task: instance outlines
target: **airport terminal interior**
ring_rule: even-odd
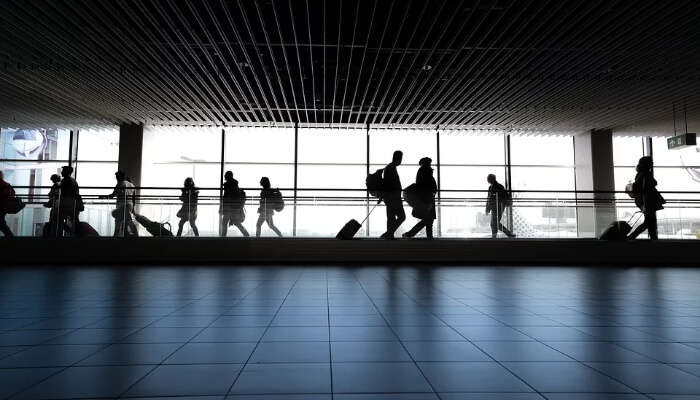
[[[1,0],[0,13],[0,399],[227,399],[454,400],[607,399],[699,400],[700,394],[700,152],[696,138],[700,125],[700,5],[697,1],[359,0],[189,0],[67,1]]]

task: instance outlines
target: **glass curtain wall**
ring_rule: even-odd
[[[634,180],[636,174],[635,167],[639,159],[645,155],[645,137],[633,136],[613,136],[613,157],[614,171],[615,191],[624,192],[626,185]],[[616,193],[616,211],[618,220],[622,220],[635,222],[637,218],[634,214],[638,209],[631,198],[625,194],[621,193]],[[646,233],[644,233],[642,237],[646,237]]]
[[[66,129],[46,129],[42,128],[30,129],[0,128],[0,169],[4,174],[4,179],[14,187],[17,194],[26,195],[29,203],[23,211],[15,215],[8,215],[6,220],[10,228],[15,234],[27,236],[40,236],[44,224],[49,218],[49,210],[40,204],[47,199],[40,197],[46,195],[51,185],[50,175],[60,173],[61,166],[68,164],[70,144],[70,131]]]
[[[435,179],[438,180],[437,161],[437,142],[435,130],[409,129],[369,129],[370,173],[384,167],[391,162],[394,150],[399,150],[403,151],[403,158],[402,165],[397,168],[403,189],[415,181],[419,160],[424,157],[430,157],[433,161]],[[369,234],[373,237],[379,236],[386,231],[386,209],[382,203],[374,210],[369,219]],[[404,203],[404,210],[406,214],[406,220],[396,233],[397,238],[412,227],[418,220],[411,216],[411,209]],[[359,187],[364,187],[364,180],[362,180]],[[438,232],[436,225],[433,231]],[[425,234],[421,231],[420,236]]]
[[[179,199],[185,178],[192,177],[199,190],[196,225],[201,236],[218,236],[220,171],[221,167],[221,128],[209,127],[180,127],[146,126],[143,133],[142,172],[141,183],[143,187],[159,187],[159,189],[141,189],[140,209],[142,214],[152,220],[171,223],[176,230],[179,219],[176,214],[183,204]],[[182,236],[190,236],[195,235],[189,223],[185,223]]]
[[[533,135],[512,135],[510,139],[511,171],[514,205],[512,209],[512,217],[515,233],[522,237],[576,237],[577,233],[576,221],[575,194],[570,192],[575,190],[574,148],[573,136]],[[542,190],[555,191],[555,193],[518,192],[522,190]]]
[[[485,203],[488,186],[486,179],[487,175],[492,173],[496,175],[499,182],[506,186],[505,144],[503,133],[494,133],[488,134],[481,132],[457,130],[440,130],[440,180],[442,205],[439,210],[440,218],[441,235],[445,237],[490,237],[490,219],[485,213]]]
[[[296,210],[296,236],[307,237],[314,236],[333,237],[348,220],[353,218],[361,222],[367,212],[367,197],[364,189],[367,170],[367,129],[309,128],[299,128],[298,133],[298,204]],[[357,236],[366,236],[366,230],[361,230]]]
[[[259,181],[263,177],[268,177],[273,188],[279,188],[285,199],[285,208],[280,212],[275,212],[274,219],[275,224],[284,236],[293,236],[294,208],[293,202],[294,188],[294,173],[295,147],[294,128],[264,127],[236,127],[234,128],[225,128],[226,135],[225,140],[224,165],[226,171],[230,170],[238,181],[241,188],[245,190],[248,198],[246,205],[246,219],[243,223],[252,236],[255,232],[255,225],[258,218],[259,195],[261,188]],[[263,225],[262,236],[275,236],[273,232]],[[241,234],[234,228],[230,228],[229,235],[235,236]]]
[[[685,201],[693,196],[689,194],[672,192],[700,191],[700,147],[695,146],[682,148],[668,149],[666,137],[652,137],[652,151],[654,162],[654,176],[658,183],[657,187],[667,201],[665,208],[657,213],[659,236],[663,238],[688,239],[700,239],[700,211],[695,207],[690,207]]]

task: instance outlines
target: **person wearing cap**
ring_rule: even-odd
[[[427,239],[433,239],[433,223],[436,218],[435,201],[435,196],[438,190],[436,182],[433,175],[433,168],[431,167],[432,159],[428,157],[424,157],[419,162],[419,168],[416,176],[415,191],[417,200],[417,205],[413,208],[412,215],[421,220],[411,229],[401,236],[410,238],[415,236],[421,229],[425,228]]]
[[[137,230],[131,214],[134,212],[134,205],[135,191],[134,186],[131,182],[127,180],[126,175],[123,171],[116,171],[115,176],[117,183],[111,195],[99,196],[103,199],[107,199],[116,198],[116,207],[112,212],[115,221],[114,237],[131,236],[137,236]]]

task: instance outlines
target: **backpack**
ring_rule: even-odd
[[[269,197],[267,201],[269,205],[274,211],[279,212],[283,210],[285,205],[283,197],[279,189],[273,189],[271,192]]]
[[[510,207],[513,205],[513,201],[512,194],[509,190],[505,189],[504,189],[501,194],[503,196],[503,200],[502,201],[504,205]]]
[[[381,197],[381,193],[383,189],[384,180],[382,175],[384,170],[382,169],[378,169],[373,173],[369,174],[366,179],[366,184],[367,190],[371,196],[376,197]]]

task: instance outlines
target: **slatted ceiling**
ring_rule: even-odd
[[[0,125],[99,125],[126,122],[171,125],[236,125],[287,126],[297,121],[304,126],[337,124],[489,130],[576,132],[593,128],[616,127],[669,119],[672,103],[685,103],[690,117],[700,112],[700,2],[688,0],[665,1],[592,0],[588,1],[532,0],[176,0],[64,1],[4,0],[0,6]]]

